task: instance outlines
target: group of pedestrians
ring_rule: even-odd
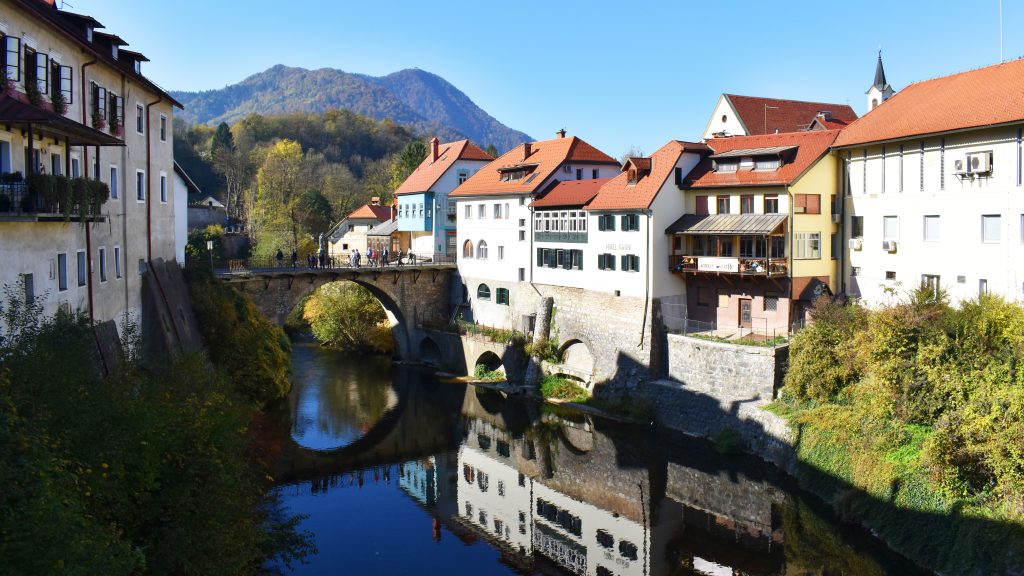
[[[367,267],[385,267],[394,262],[400,268],[403,264],[403,252],[400,248],[397,253],[393,253],[386,247],[379,250],[371,247],[366,250],[365,258]],[[319,253],[311,252],[306,256],[306,266],[311,269],[326,269],[335,267],[335,259],[322,249]],[[358,249],[353,249],[350,254],[349,261],[349,266],[358,268],[362,265],[363,256]],[[277,267],[284,267],[285,254],[279,248],[275,256]],[[298,268],[298,256],[297,251],[293,250],[290,257],[291,268]],[[410,264],[414,263],[414,256],[410,251],[406,256]]]
[[[393,255],[390,250],[386,247],[382,249],[376,249],[369,247],[366,252],[366,262],[369,267],[385,267],[389,265]],[[362,256],[358,249],[353,249],[350,258],[350,266],[359,268],[361,264]],[[397,253],[397,265],[402,266],[402,252],[400,248]]]
[[[329,256],[325,251],[320,251],[319,254],[312,252],[307,255],[306,260],[306,264],[309,269],[325,269],[334,267],[334,260],[333,256]],[[284,267],[284,252],[279,248],[275,256],[278,267]],[[298,256],[297,251],[293,250],[290,257],[290,262],[291,268],[297,268],[298,264]]]

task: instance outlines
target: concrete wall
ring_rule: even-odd
[[[772,401],[775,388],[780,385],[785,361],[788,357],[788,347],[766,347],[748,346],[717,342],[673,334],[667,334],[668,378],[678,381],[689,390],[724,398],[742,398],[760,401]]]

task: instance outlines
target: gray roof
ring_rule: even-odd
[[[391,219],[372,228],[367,232],[367,236],[382,237],[388,237],[397,230],[398,224],[397,219]]]
[[[877,88],[883,92],[888,84],[886,80],[881,55],[881,49],[879,51],[874,80],[873,87]]]
[[[710,158],[715,159],[735,157],[752,156],[778,155],[786,151],[798,148],[798,146],[778,146],[774,147],[767,147],[747,149],[741,149],[733,150],[709,156]]]
[[[697,215],[687,214],[680,218],[666,229],[666,234],[715,235],[745,234],[758,235],[768,235],[775,231],[787,218],[787,214],[741,214]]]

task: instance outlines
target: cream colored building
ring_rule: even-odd
[[[116,35],[99,32],[103,26],[92,17],[70,13],[41,0],[0,0],[0,45],[4,49],[0,65],[8,77],[0,96],[0,229],[0,251],[6,264],[0,270],[0,284],[14,286],[24,282],[22,297],[41,301],[46,314],[52,314],[61,306],[82,311],[97,322],[141,318],[141,288],[148,262],[156,259],[175,260],[175,193],[173,160],[172,137],[173,107],[181,105],[140,72],[146,56],[125,48],[126,43]],[[67,220],[58,205],[25,184],[26,176],[40,173],[101,180],[110,187],[110,195],[93,218]]]

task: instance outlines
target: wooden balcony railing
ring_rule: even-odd
[[[788,272],[788,258],[722,257],[699,256],[685,255],[670,255],[669,260],[670,271],[680,273],[695,273],[700,272],[749,276],[773,277],[786,276]]]

